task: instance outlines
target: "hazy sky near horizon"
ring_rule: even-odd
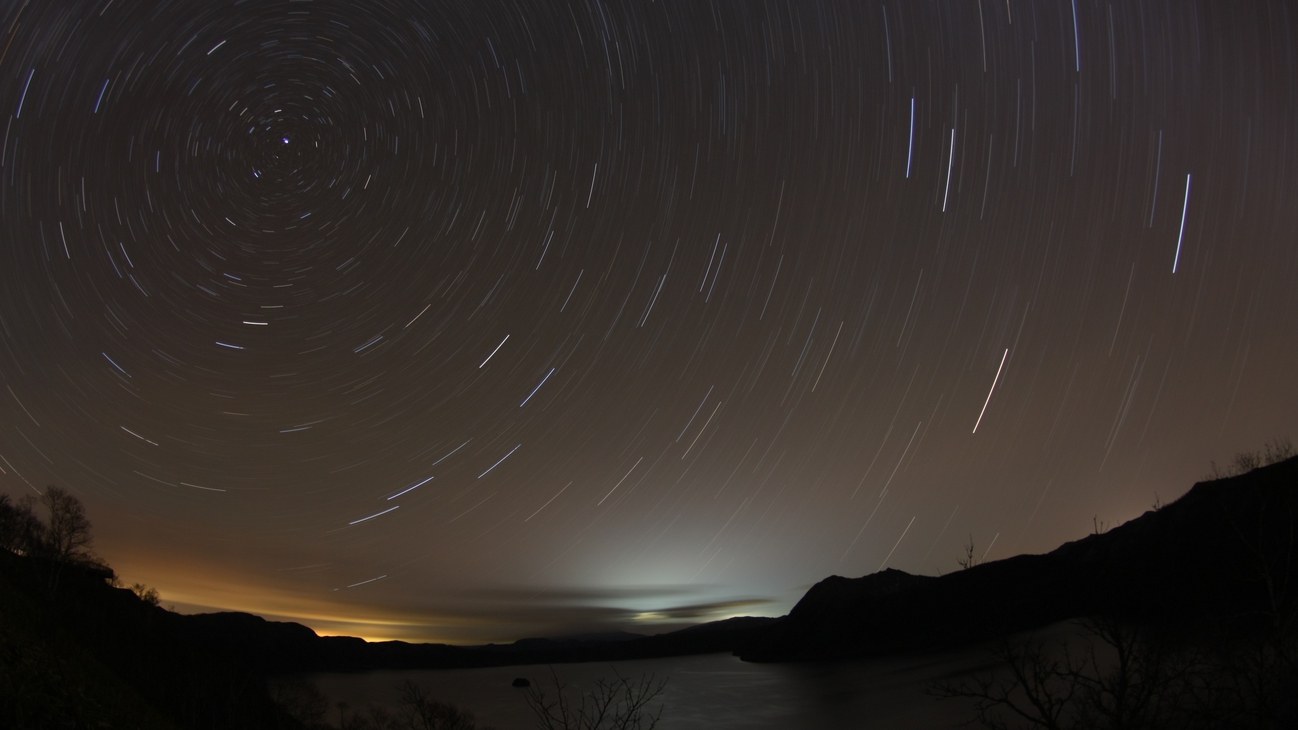
[[[777,615],[826,574],[860,576],[887,566],[928,575],[953,570],[967,539],[988,559],[1046,550],[1180,496],[1216,462],[1298,431],[1298,10],[1289,2],[974,0],[963,2],[718,2],[714,0],[98,2],[9,2],[0,5],[0,114],[0,489],[16,497],[61,484],[86,501],[100,551],[128,582],[145,581],[183,610],[237,609],[302,621],[323,632],[465,643],[614,628],[644,631],[743,614]]]

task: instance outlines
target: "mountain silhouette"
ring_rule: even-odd
[[[1199,483],[1180,499],[1107,531],[1068,543],[1045,555],[1021,555],[937,577],[916,576],[892,569],[854,579],[833,576],[815,584],[783,619],[759,632],[735,651],[746,661],[774,661],[842,659],[905,651],[944,649],[1037,628],[1066,619],[1101,615],[1179,627],[1181,631],[1246,631],[1260,627],[1281,605],[1294,606],[1298,590],[1298,459],[1291,459],[1234,477]]]

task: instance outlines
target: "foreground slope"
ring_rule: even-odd
[[[736,652],[744,659],[752,661],[825,660],[904,651],[942,649],[1044,626],[1064,619],[1104,615],[1176,625],[1187,631],[1248,631],[1293,614],[1298,595],[1298,459],[1291,459],[1238,476],[1199,483],[1180,499],[1104,533],[1071,542],[1045,555],[1021,555],[935,578],[889,570],[855,579],[832,576],[815,585],[783,620],[761,632]]]

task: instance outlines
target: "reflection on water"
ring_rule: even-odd
[[[535,727],[522,690],[510,687],[514,677],[526,677],[545,688],[552,688],[551,668],[563,683],[579,690],[616,671],[633,680],[648,674],[669,679],[663,698],[662,730],[749,729],[952,728],[971,718],[969,705],[953,700],[937,701],[923,692],[933,680],[983,668],[986,655],[975,650],[967,653],[906,657],[827,664],[751,664],[725,654],[620,662],[453,670],[381,671],[357,674],[315,674],[306,676],[334,703],[345,701],[354,708],[372,704],[395,708],[398,694],[394,687],[407,678],[425,687],[433,696],[473,712],[481,724],[501,730],[519,730]]]

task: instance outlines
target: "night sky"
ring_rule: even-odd
[[[894,568],[927,575],[953,571],[969,537],[986,560],[1052,548],[1176,498],[1234,452],[1298,434],[1298,8],[1287,2],[1000,0],[846,2],[583,0],[565,2],[5,0],[0,8],[0,340],[0,489],[16,498],[58,483],[83,498],[95,527],[96,549],[127,582],[146,582],[180,611],[239,609],[362,637],[475,642],[618,628],[647,632],[737,615],[781,615],[817,579]]]

